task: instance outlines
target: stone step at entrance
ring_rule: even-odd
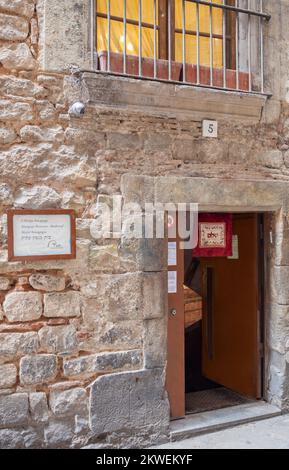
[[[174,442],[189,438],[203,434],[210,433],[247,423],[266,419],[281,415],[281,410],[277,407],[269,404],[263,401],[256,401],[256,402],[235,406],[228,408],[210,411],[193,415],[189,415],[185,418],[180,420],[172,421],[170,427],[170,438],[171,442]]]

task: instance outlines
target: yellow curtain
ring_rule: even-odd
[[[111,21],[111,42],[110,46],[112,52],[123,52],[124,48],[124,30],[123,23],[118,21]],[[138,26],[127,24],[127,54],[134,55],[138,55],[139,51],[139,35]],[[107,19],[97,17],[97,51],[108,50],[108,42]],[[142,56],[154,58],[154,30],[142,27]],[[186,34],[186,63],[196,63],[197,57],[197,47],[196,36]],[[153,0],[142,0],[142,21],[150,24],[154,24],[154,4]],[[210,65],[210,40],[206,37],[200,37],[200,65]],[[186,29],[196,31],[196,5],[186,1]],[[210,8],[200,4],[200,32],[209,33],[210,29]],[[214,67],[222,67],[222,39],[213,39],[213,63]],[[222,35],[222,9],[213,8],[213,33]],[[138,21],[139,0],[127,0],[127,19],[132,19]],[[111,16],[124,17],[124,9],[123,0],[111,0]],[[175,60],[179,62],[183,62],[182,51],[182,34],[176,32],[175,37]],[[175,0],[175,25],[177,29],[182,29],[182,0]],[[107,0],[96,0],[97,12],[107,14]],[[214,0],[215,3],[222,3],[222,0]],[[158,4],[157,6],[157,23],[158,21]]]
[[[124,48],[124,27],[122,22],[115,21],[111,21],[111,52],[123,52]],[[139,51],[139,31],[138,26],[127,24],[127,54],[134,55],[138,55]],[[142,28],[142,57],[154,57],[154,29]],[[107,50],[108,48],[107,20],[102,18],[97,18],[97,47],[98,51]],[[154,0],[142,0],[142,22],[154,24]],[[127,0],[127,19],[138,20],[139,5],[138,0]],[[111,15],[121,17],[123,18],[124,12],[123,0],[111,0]],[[97,0],[97,11],[101,13],[107,13],[107,0]],[[158,38],[157,36],[156,46],[157,48]],[[156,10],[158,13],[158,4]],[[157,23],[158,21],[158,14],[157,16]]]

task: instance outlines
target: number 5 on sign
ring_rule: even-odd
[[[203,137],[207,137],[216,138],[218,137],[218,123],[217,121],[209,120],[203,120]]]

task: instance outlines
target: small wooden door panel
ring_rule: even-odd
[[[243,214],[234,217],[233,228],[234,234],[238,236],[239,254],[239,259],[215,258],[205,258],[201,259],[202,269],[203,303],[203,373],[207,378],[248,397],[261,398],[260,347],[258,296],[258,255],[257,232],[257,216],[253,214]]]

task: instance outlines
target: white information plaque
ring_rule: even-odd
[[[8,212],[8,242],[9,260],[17,260],[52,259],[71,259],[76,257],[75,224],[75,216],[74,211],[66,210],[50,210],[44,211],[12,210]]]
[[[173,293],[177,293],[177,272],[175,271],[168,271],[168,293],[175,294]]]

